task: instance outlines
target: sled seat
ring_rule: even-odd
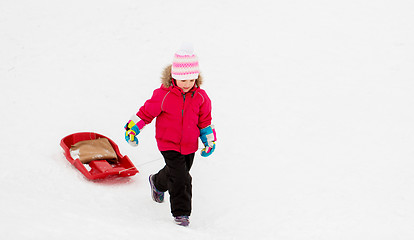
[[[91,173],[115,173],[113,174],[119,173],[125,171],[125,168],[117,165],[113,166],[107,161],[105,160],[94,160],[89,163],[89,165],[91,168]]]
[[[113,169],[111,165],[105,160],[95,160],[90,162],[89,165],[92,169],[95,169],[103,173],[104,172],[108,171]]]

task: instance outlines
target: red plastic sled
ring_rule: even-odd
[[[100,134],[95,133],[91,132],[82,132],[73,134],[67,136],[62,139],[60,144],[64,151],[64,154],[68,161],[73,165],[83,174],[89,179],[93,180],[98,179],[102,179],[112,175],[124,177],[132,176],[139,172],[135,167],[127,155],[123,156],[120,152],[118,146],[110,139]],[[86,167],[81,163],[79,159],[73,159],[70,153],[71,146],[80,141],[89,140],[99,139],[100,138],[105,138],[109,141],[117,155],[119,161],[115,164],[112,164],[105,160],[96,160],[89,163],[90,170],[88,171]]]

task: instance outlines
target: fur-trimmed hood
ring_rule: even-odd
[[[164,69],[162,73],[161,79],[162,83],[165,88],[168,88],[173,85],[172,83],[172,79],[171,70],[172,66],[171,64],[164,68]],[[197,78],[195,83],[197,87],[200,87],[202,85],[203,79],[200,72],[198,79]]]

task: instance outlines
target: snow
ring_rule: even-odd
[[[79,159],[79,155],[80,151],[79,149],[75,150],[70,149],[70,150],[69,152],[71,157],[75,160],[75,159]]]
[[[3,0],[0,4],[0,106],[2,110],[0,150],[2,169],[0,177],[0,232],[3,239],[42,239],[46,237],[64,239],[139,239],[311,239],[413,239],[414,235],[414,126],[414,27],[414,3],[408,0],[292,1],[201,1],[197,0],[161,1],[93,1]],[[158,204],[151,200],[148,176],[163,167],[162,155],[157,150],[154,137],[154,124],[149,125],[139,136],[139,146],[133,149],[124,140],[123,125],[160,84],[161,71],[172,59],[174,52],[183,41],[193,42],[205,80],[203,87],[213,101],[213,117],[218,136],[216,152],[208,158],[202,158],[198,153],[192,170],[194,193],[190,228],[183,228],[173,224],[168,203]],[[66,135],[84,131],[93,131],[109,137],[119,145],[121,153],[129,156],[140,172],[133,177],[92,182],[84,178],[63,156],[59,143]]]

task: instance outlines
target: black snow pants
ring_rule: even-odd
[[[159,171],[153,178],[155,187],[160,191],[164,192],[168,191],[170,196],[170,200],[171,212],[174,217],[179,216],[190,216],[192,207],[191,203],[192,195],[192,178],[189,172],[193,163],[195,153],[184,155],[176,151],[161,151],[166,164],[164,168]]]

